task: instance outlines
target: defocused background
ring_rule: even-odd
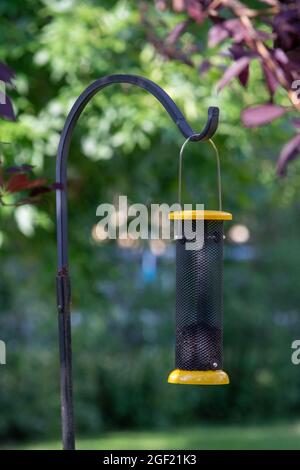
[[[221,155],[224,209],[233,213],[234,221],[226,224],[227,235],[224,278],[224,363],[231,380],[231,386],[204,388],[167,385],[166,378],[174,363],[174,330],[175,252],[173,243],[122,241],[118,243],[97,239],[94,228],[97,222],[96,209],[101,202],[114,202],[118,195],[125,194],[131,203],[172,203],[176,199],[178,156],[183,139],[158,102],[144,91],[128,86],[110,87],[96,96],[83,115],[75,132],[69,162],[69,228],[73,313],[74,382],[77,432],[85,448],[300,448],[300,368],[291,363],[291,342],[300,338],[299,284],[300,274],[299,236],[300,162],[296,160],[290,167],[287,178],[279,179],[275,170],[278,152],[294,132],[285,118],[264,127],[249,130],[241,126],[240,113],[243,108],[267,99],[259,65],[251,63],[251,79],[246,90],[235,80],[217,95],[214,89],[223,72],[213,67],[200,77],[199,69],[177,60],[169,60],[157,51],[142,20],[140,2],[81,0],[2,0],[0,6],[0,58],[16,72],[15,89],[10,92],[18,117],[16,123],[2,120],[0,124],[1,141],[10,141],[12,145],[1,145],[1,159],[8,164],[32,163],[36,173],[54,181],[56,152],[60,133],[69,109],[85,86],[98,77],[114,73],[140,74],[157,82],[172,96],[195,129],[202,128],[208,105],[219,105],[221,112],[221,123],[215,140]],[[56,298],[55,293],[56,258],[54,193],[49,193],[40,204],[0,208],[0,338],[7,343],[7,365],[0,368],[0,445],[14,447],[59,447],[60,422]],[[208,144],[189,144],[185,155],[184,178],[185,183],[184,202],[205,203],[206,208],[217,209],[216,161]],[[166,24],[172,29],[186,15],[171,10],[158,9],[154,2],[143,2],[162,35]],[[201,47],[197,57],[216,55],[216,50],[205,48],[207,29],[205,25],[187,34],[186,42],[192,34]],[[289,104],[284,91],[279,89],[277,99],[282,104]]]

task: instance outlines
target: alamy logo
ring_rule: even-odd
[[[2,105],[6,104],[6,94],[5,81],[4,83],[1,79],[0,82],[0,104],[2,104]]]
[[[299,104],[300,100],[300,80],[298,79],[293,81],[291,87],[293,91],[292,94],[292,100],[293,104]]]
[[[204,215],[204,204],[195,204],[196,210],[193,211],[193,204],[185,204],[182,206],[177,203],[170,205],[165,203],[159,204],[151,204],[151,208],[141,203],[128,205],[128,199],[126,195],[119,195],[116,206],[109,203],[103,203],[99,205],[96,211],[96,215],[101,217],[95,228],[95,234],[98,239],[116,239],[125,240],[129,238],[132,240],[144,239],[142,240],[168,240],[186,238],[185,250],[199,250],[203,247],[204,241],[204,228],[203,215],[193,221],[191,216],[185,220],[178,219],[170,220],[168,214],[182,211],[188,213],[197,212]]]
[[[300,363],[300,340],[294,340],[291,346],[292,349],[294,350],[291,356],[291,360],[294,365],[299,365]]]
[[[0,363],[1,365],[5,365],[6,363],[6,345],[4,341],[0,340]]]

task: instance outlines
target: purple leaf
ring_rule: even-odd
[[[249,77],[249,64],[238,76],[238,78],[241,84],[244,88],[246,88],[248,83]]]
[[[206,16],[202,6],[197,0],[189,0],[188,4],[187,5],[187,11],[191,18],[197,22],[199,24],[201,24],[205,18],[205,16]]]
[[[300,152],[300,134],[298,134],[293,138],[286,144],[284,146],[281,151],[278,161],[277,166],[277,174],[280,176],[285,176],[286,174],[287,167],[288,163],[295,159],[296,157]]]
[[[255,31],[257,38],[261,40],[261,41],[265,41],[273,39],[273,41],[276,37],[277,36],[273,33],[268,33],[264,31],[259,30],[255,30]]]
[[[230,19],[220,23],[215,24],[210,30],[208,36],[208,43],[209,47],[214,47],[226,39],[230,36],[233,37],[236,42],[241,42],[249,34],[239,19]]]
[[[5,172],[6,171],[8,173],[18,173],[31,172],[34,167],[31,165],[25,164],[23,164],[19,166],[14,166],[6,168]]]
[[[271,104],[263,104],[265,105],[260,105],[250,108],[243,110],[241,114],[241,119],[245,127],[255,127],[263,125],[269,123],[278,118],[282,116],[289,111],[289,108]]]
[[[217,90],[219,91],[223,89],[227,84],[230,81],[237,76],[239,76],[244,70],[244,69],[248,67],[250,60],[250,58],[246,57],[242,57],[239,59],[230,66],[225,72],[222,79],[218,82],[217,86]]]
[[[208,60],[204,59],[201,63],[199,69],[199,75],[202,76],[206,74],[211,67],[211,63]]]
[[[286,53],[286,54],[288,58],[288,62],[285,67],[288,69],[286,70],[292,71],[294,70],[298,72],[300,71],[300,47],[298,47],[294,49],[287,52]]]
[[[186,29],[189,23],[189,20],[185,20],[177,24],[174,28],[169,34],[166,40],[167,43],[171,45],[175,44]]]
[[[184,11],[185,7],[185,0],[173,0],[172,3],[172,4],[174,11],[179,12],[180,12]]]
[[[12,79],[14,78],[15,74],[7,65],[1,62],[0,63],[0,80],[6,83],[12,84]]]
[[[242,57],[245,57],[254,58],[258,57],[258,54],[245,48],[245,47],[240,44],[233,44],[229,49],[229,51],[232,57],[236,60]]]
[[[226,21],[225,20],[224,24],[230,33],[231,37],[233,37],[234,41],[238,43],[239,43],[244,40],[249,39],[249,32],[241,22],[239,19],[230,19]]]
[[[279,84],[276,78],[273,73],[268,67],[265,63],[262,63],[262,67],[265,78],[266,84],[272,98],[276,91],[279,85]]]
[[[274,56],[278,61],[279,62],[283,64],[287,64],[289,60],[288,57],[282,49],[278,48],[274,50]]]
[[[3,105],[0,101],[0,116],[8,120],[14,121],[15,119],[15,115],[11,101],[9,97],[7,95],[6,97],[5,102]]]
[[[300,129],[300,118],[294,118],[292,121],[293,126],[297,129]]]
[[[229,34],[228,30],[225,27],[223,23],[221,23],[213,26],[210,30],[208,34],[208,45],[210,48],[214,47],[220,43],[221,42],[228,38]]]

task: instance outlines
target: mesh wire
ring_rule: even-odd
[[[184,220],[183,238],[176,241],[176,368],[184,370],[214,370],[222,368],[222,320],[223,312],[222,295],[223,273],[223,221],[204,221],[204,243],[202,249],[192,250],[187,250],[185,246],[187,241],[191,238],[190,230],[195,231],[196,227],[196,221],[188,224]]]

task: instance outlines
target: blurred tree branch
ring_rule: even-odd
[[[210,59],[205,58],[199,65],[194,58],[199,52],[198,33],[208,27],[207,40],[207,49],[214,50],[218,47],[220,56],[228,55],[234,62],[228,66],[216,87],[219,92],[236,77],[245,89],[250,79],[250,66],[252,61],[258,61],[261,67],[264,83],[269,95],[269,101],[242,111],[241,118],[243,125],[247,127],[254,127],[266,124],[283,115],[300,110],[299,82],[300,74],[300,1],[263,0],[253,8],[237,0],[155,0],[156,9],[160,12],[159,20],[149,20],[149,4],[144,2],[140,4],[141,20],[147,32],[148,38],[159,53],[167,59],[181,61],[187,65],[198,68],[200,76],[205,73],[214,65],[215,51]],[[286,172],[287,164],[300,153],[300,140],[297,133],[284,147],[278,160],[277,171],[282,177]],[[286,107],[275,104],[275,94],[279,87],[285,89],[292,106]],[[181,17],[180,22],[170,31],[162,13],[167,14],[173,11]],[[187,32],[194,39],[187,49],[182,39]],[[158,34],[158,29],[166,31],[164,37]],[[223,49],[227,45],[227,54]]]

